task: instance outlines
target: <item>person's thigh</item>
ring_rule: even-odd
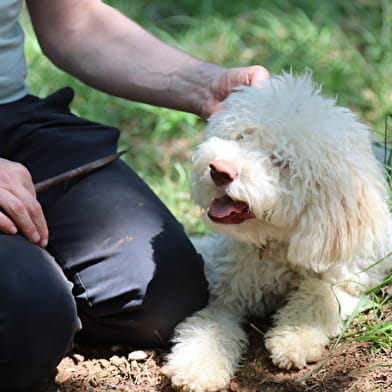
[[[175,325],[185,317],[206,303],[208,294],[201,260],[180,225],[144,182],[128,167],[118,159],[113,163],[91,174],[57,186],[37,195],[49,225],[49,244],[47,248],[75,286],[73,290],[83,324],[83,334],[111,341],[121,341],[144,345],[156,345],[168,341]],[[0,147],[4,158],[21,162],[29,169],[35,182],[42,180],[116,151],[119,130],[73,116],[68,107],[73,95],[71,89],[62,89],[44,99],[29,96],[25,99],[0,109],[0,116],[3,120],[4,129],[0,134],[4,142]]]
[[[75,286],[74,291],[83,325],[82,335],[114,342],[125,342],[142,346],[156,346],[167,342],[176,324],[196,310],[205,305],[207,300],[207,285],[203,271],[203,262],[196,252],[181,226],[149,188],[123,161],[118,160],[103,168],[74,182],[64,194],[54,202],[49,202],[50,207],[45,210],[50,232],[49,249]]]
[[[32,244],[19,235],[15,236],[0,234],[0,286],[1,290],[0,303],[0,390],[8,391],[23,387],[27,387],[53,371],[62,358],[72,346],[75,333],[79,326],[75,301],[72,294],[72,284],[67,280],[59,267],[47,252]]]

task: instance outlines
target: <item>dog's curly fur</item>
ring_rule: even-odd
[[[247,344],[247,338],[240,324],[250,314],[263,315],[274,310],[274,325],[265,336],[265,344],[275,365],[285,369],[305,367],[306,363],[319,360],[330,338],[339,334],[344,319],[352,312],[361,293],[380,282],[391,265],[391,258],[384,258],[391,250],[392,233],[383,169],[372,153],[369,132],[348,109],[336,106],[335,101],[321,96],[319,87],[315,86],[309,73],[299,78],[286,73],[271,78],[263,88],[242,87],[225,99],[222,110],[210,117],[204,139],[193,159],[192,196],[205,212],[208,225],[218,233],[194,243],[203,256],[211,294],[208,306],[179,324],[175,332],[174,345],[163,370],[175,386],[194,392],[214,391],[225,387],[237,368]]]

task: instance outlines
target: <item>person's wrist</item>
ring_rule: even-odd
[[[201,62],[196,66],[189,69],[188,75],[184,76],[187,85],[186,86],[187,91],[185,94],[189,107],[188,111],[197,115],[205,119],[209,117],[209,114],[207,108],[215,99],[215,93],[218,89],[220,82],[228,70],[215,64]]]

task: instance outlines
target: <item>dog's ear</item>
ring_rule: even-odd
[[[330,178],[318,181],[316,185],[317,190],[312,194],[299,217],[296,227],[289,241],[288,258],[290,263],[312,269],[317,272],[322,272],[334,264],[339,263],[349,263],[355,256],[378,259],[388,249],[384,250],[385,238],[389,230],[389,215],[386,204],[386,193],[381,170],[375,160],[370,162],[362,162],[364,167],[359,167],[361,163],[353,167],[349,164],[339,162],[338,169]],[[357,156],[358,162],[362,159]]]

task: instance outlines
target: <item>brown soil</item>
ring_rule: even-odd
[[[250,347],[243,365],[227,388],[220,392],[363,392],[392,392],[392,368],[384,365],[392,365],[392,352],[374,353],[368,343],[354,342],[343,345],[331,354],[326,349],[324,360],[298,371],[283,371],[273,366],[262,343],[262,333],[269,327],[265,320],[253,320],[246,326],[250,339]],[[135,348],[119,346],[90,348],[83,346],[76,346],[73,352],[63,359],[54,375],[44,380],[33,388],[29,388],[29,392],[98,392],[111,391],[134,392],[174,392],[168,380],[160,374],[160,369],[165,357],[166,350],[146,350],[139,352]]]

